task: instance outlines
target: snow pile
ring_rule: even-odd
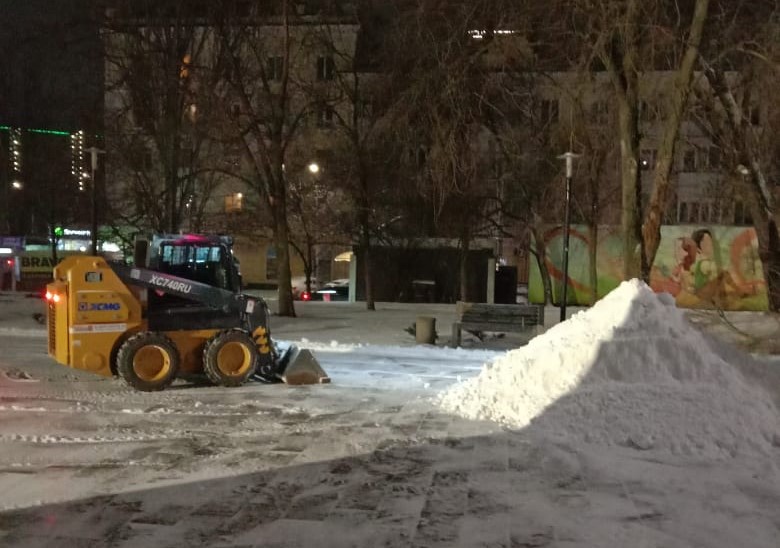
[[[748,384],[739,371],[714,352],[700,333],[687,322],[669,294],[656,294],[640,280],[625,282],[590,309],[580,313],[532,340],[527,346],[510,352],[484,368],[479,376],[449,388],[438,400],[444,409],[469,418],[493,420],[518,429],[530,425],[546,434],[591,443],[618,445],[714,458],[753,452],[767,453],[777,451],[780,444],[780,417],[768,394],[761,388]]]

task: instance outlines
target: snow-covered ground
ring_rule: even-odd
[[[483,342],[468,340],[469,349],[444,349],[454,315],[454,306],[383,304],[376,313],[345,303],[298,303],[299,319],[273,318],[274,336],[311,348],[333,380],[331,385],[300,387],[254,384],[232,390],[182,382],[160,394],[131,392],[119,382],[58,366],[46,356],[44,331],[32,316],[43,311],[38,301],[0,293],[0,458],[0,546],[547,546],[780,547],[780,414],[780,362],[749,355],[699,334],[674,310],[638,292],[633,303],[609,302],[553,329],[523,349],[505,352],[518,343],[512,336]],[[696,324],[740,342],[772,337],[777,324],[771,315],[729,315],[736,330],[709,314],[687,315]],[[405,330],[419,314],[436,316],[440,339],[437,347],[417,347]],[[553,326],[558,313],[550,308],[547,324]]]

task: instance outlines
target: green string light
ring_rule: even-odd
[[[54,130],[38,129],[27,129],[26,131],[33,133],[46,134],[64,136],[69,136],[70,132]]]
[[[71,132],[64,131],[58,130],[45,129],[33,128],[19,128],[25,131],[32,133],[45,134],[51,135],[66,136],[71,135]],[[9,131],[11,128],[11,126],[4,125],[0,125],[0,130],[5,131]]]

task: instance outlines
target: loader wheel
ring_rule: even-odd
[[[117,354],[117,371],[119,375],[126,383],[140,391],[157,391],[162,390],[171,384],[177,374],[179,366],[179,355],[176,347],[172,341],[163,334],[151,332],[142,332],[131,337],[121,345]]]
[[[209,379],[215,384],[232,387],[243,385],[254,372],[258,356],[258,352],[255,342],[248,333],[235,329],[221,332],[214,336],[206,345],[203,355],[203,369]]]

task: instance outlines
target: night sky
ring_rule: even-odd
[[[0,78],[0,124],[28,128],[100,131],[102,117],[102,67],[95,0],[0,0]]]

